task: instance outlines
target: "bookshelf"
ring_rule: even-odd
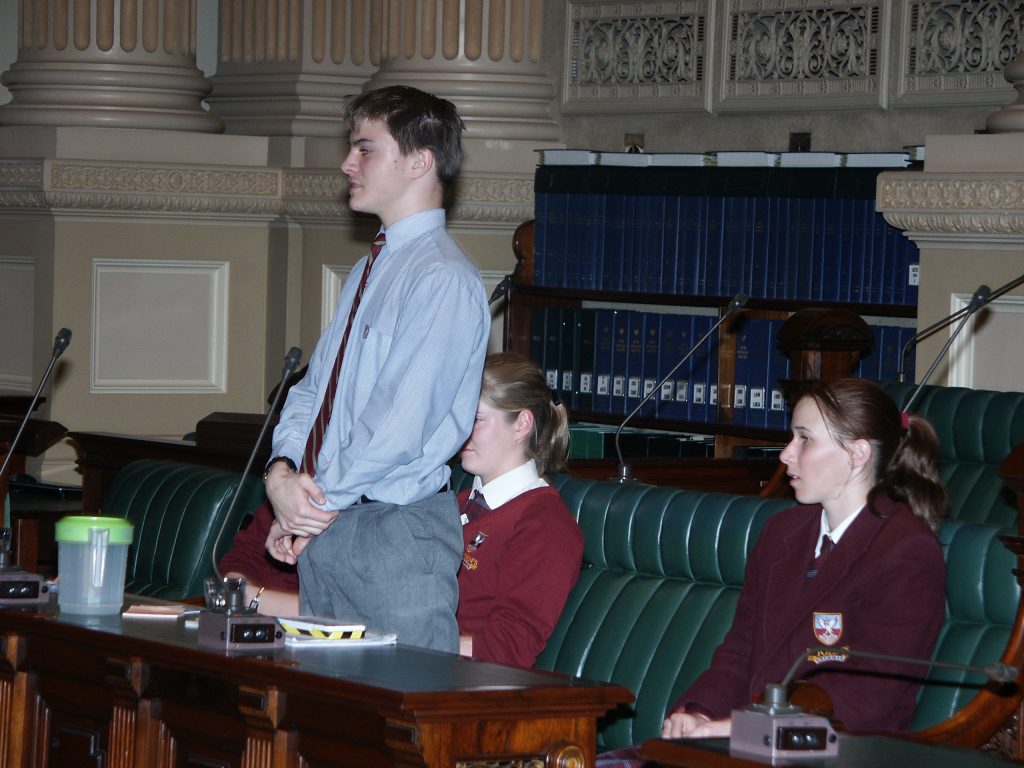
[[[900,345],[914,330],[916,287],[908,279],[916,262],[916,247],[874,212],[874,180],[881,168],[538,166],[536,219],[521,226],[513,241],[519,263],[505,318],[505,347],[535,359],[570,408],[574,421],[616,426],[719,317],[736,291],[750,295],[744,310],[728,321],[628,425],[632,427],[713,435],[716,458],[731,458],[737,446],[778,445],[788,440],[788,402],[801,380],[853,374],[878,379],[893,378]],[[683,235],[687,209],[693,211],[700,231]],[[612,324],[612,352],[608,352],[607,324]],[[800,212],[812,223],[799,224]]]

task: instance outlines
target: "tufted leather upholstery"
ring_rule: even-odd
[[[998,475],[998,467],[1014,447],[1024,442],[1024,393],[1007,393],[952,387],[926,386],[910,410],[927,418],[936,429],[940,445],[940,473],[950,496],[950,519],[1010,526],[1016,525],[1017,513],[1013,496],[1004,486]],[[902,405],[912,395],[915,385],[906,383],[886,382],[882,386],[898,404]]]
[[[126,465],[115,477],[102,507],[102,514],[129,519],[134,524],[134,539],[128,556],[126,592],[175,600],[202,596],[204,578],[212,573],[212,550],[216,537],[240,478],[240,473],[168,461],[140,460]],[[229,520],[217,554],[221,555],[229,547],[242,519],[264,500],[263,484],[256,477],[249,477]]]
[[[1020,599],[1020,587],[1014,574],[1016,558],[997,537],[1014,531],[996,526],[951,520],[944,523],[939,532],[947,565],[946,588],[947,594],[946,617],[932,658],[942,661],[983,666],[999,661],[1009,641]],[[920,730],[936,724],[956,713],[972,699],[985,682],[983,675],[939,668],[928,671],[928,684],[921,687],[911,730]]]
[[[582,527],[585,541],[583,570],[537,667],[622,684],[635,693],[636,702],[605,717],[600,724],[598,746],[601,750],[639,743],[658,734],[665,710],[710,663],[711,655],[730,626],[743,579],[746,558],[769,515],[792,504],[788,501],[589,480],[562,475],[551,478]],[[1020,595],[1013,571],[1015,559],[997,538],[1005,528],[950,520],[939,532],[947,560],[947,616],[935,654],[936,659],[983,666],[999,660],[1008,640]],[[923,686],[913,727],[921,730],[954,714],[975,695],[984,678],[963,672],[936,670],[927,675],[937,683]]]
[[[537,667],[622,684],[635,693],[636,703],[613,712],[600,723],[599,750],[639,743],[657,734],[667,706],[709,665],[711,655],[729,628],[744,575],[745,559],[768,515],[790,505],[788,501],[589,480],[559,475],[552,479],[584,531],[584,567]]]

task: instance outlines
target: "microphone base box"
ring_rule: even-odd
[[[827,718],[806,713],[784,714],[773,714],[764,711],[734,710],[732,714],[730,744],[730,754],[773,763],[780,761],[818,760],[838,755],[838,737]]]
[[[217,612],[206,610],[199,614],[198,642],[201,647],[220,650],[243,651],[261,651],[284,647],[284,634],[276,619],[252,613],[237,613]]]
[[[43,606],[48,605],[51,599],[50,590],[44,578],[40,575],[16,569],[0,572],[0,606],[9,607],[20,607]]]

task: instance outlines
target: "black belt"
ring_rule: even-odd
[[[363,504],[378,503],[377,501],[370,498],[363,494],[359,499],[352,503],[355,504]],[[447,483],[432,494],[433,495],[446,493],[451,490],[449,483]]]

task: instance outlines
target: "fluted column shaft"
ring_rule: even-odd
[[[468,137],[488,139],[523,139],[541,142],[558,140],[560,131],[548,111],[555,90],[541,64],[543,19],[541,0],[371,0],[371,17],[380,36],[371,38],[370,50],[373,57],[379,45],[380,67],[371,79],[370,88],[397,83],[412,84],[454,101],[468,128]]]
[[[367,46],[372,32],[368,0],[220,0],[219,64],[209,105],[224,120],[228,133],[322,137],[335,137],[342,134],[341,103],[345,97],[359,92],[380,61],[371,57]]]
[[[196,0],[19,0],[18,59],[1,78],[12,94],[12,101],[0,108],[0,125],[89,126],[219,132],[222,122],[202,108],[202,101],[211,86],[196,66]]]

